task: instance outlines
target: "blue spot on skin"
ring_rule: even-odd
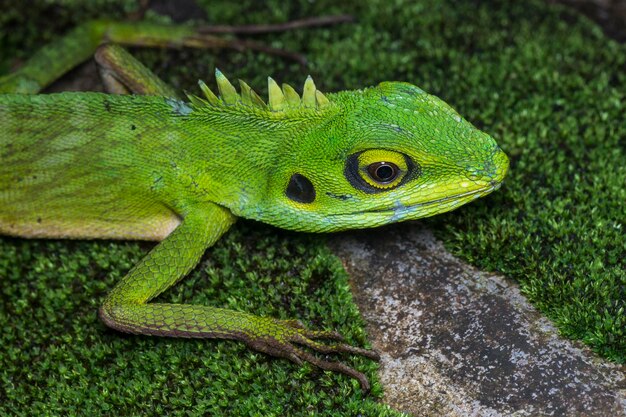
[[[182,101],[169,98],[166,98],[165,101],[172,109],[176,114],[184,116],[189,115],[192,111],[192,110],[186,103]]]
[[[402,218],[406,211],[406,207],[398,200],[396,200],[394,204],[394,213],[391,219],[391,222],[396,222],[402,219]]]
[[[409,216],[416,212],[420,209],[420,205],[405,206],[398,200],[394,203],[393,212],[393,216],[389,219],[389,223],[393,223],[404,220]]]

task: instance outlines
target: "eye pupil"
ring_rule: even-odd
[[[394,175],[394,171],[391,167],[387,165],[382,165],[384,166],[381,166],[376,169],[376,173],[377,177],[384,181],[386,181],[390,179]]]
[[[372,179],[380,183],[388,183],[392,181],[397,177],[399,170],[395,164],[387,162],[379,162],[368,165],[368,171]]]

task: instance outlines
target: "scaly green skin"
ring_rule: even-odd
[[[429,216],[454,209],[499,187],[508,167],[508,160],[492,138],[476,129],[442,101],[407,83],[386,82],[362,91],[347,91],[325,96],[316,91],[312,81],[307,81],[302,98],[284,88],[285,95],[271,79],[269,105],[251,102],[251,94],[238,94],[219,72],[220,99],[204,88],[206,99],[190,96],[190,102],[180,101],[152,75],[139,68],[128,75],[132,89],[158,96],[109,95],[96,93],[67,93],[48,95],[0,94],[0,233],[22,237],[143,239],[162,241],[120,281],[101,306],[100,317],[113,328],[132,333],[169,336],[230,338],[244,341],[254,349],[300,362],[305,360],[324,368],[355,376],[367,390],[367,378],[341,363],[324,361],[294,345],[299,344],[321,352],[347,352],[376,357],[375,353],[340,343],[325,345],[313,339],[341,340],[338,333],[306,330],[296,321],[283,321],[209,307],[188,305],[147,303],[187,274],[203,254],[240,216],[291,229],[317,233],[375,226]],[[0,89],[35,92],[49,81],[41,73],[41,56],[58,54],[57,48],[50,52],[42,52],[17,75],[0,78]],[[396,164],[398,177],[387,183],[377,181],[369,169],[382,162]],[[140,65],[113,48],[113,56],[137,69]],[[76,34],[58,42],[57,47],[71,43]],[[96,42],[89,38],[89,49]]]

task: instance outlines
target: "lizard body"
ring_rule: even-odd
[[[30,238],[103,238],[152,240],[161,242],[121,280],[104,302],[99,314],[107,325],[126,332],[167,336],[231,338],[244,341],[252,348],[299,362],[305,360],[326,369],[342,372],[358,378],[364,388],[368,386],[364,375],[340,363],[321,360],[296,344],[323,352],[347,352],[376,357],[373,352],[339,343],[324,345],[315,339],[341,340],[335,332],[306,330],[299,322],[276,320],[233,311],[194,305],[147,303],[187,274],[203,253],[240,217],[258,220],[283,228],[312,232],[325,232],[370,227],[425,217],[448,211],[497,189],[507,172],[508,159],[491,137],[475,128],[441,100],[408,83],[387,82],[362,90],[322,94],[308,77],[301,96],[291,87],[268,80],[269,99],[267,105],[242,81],[240,92],[217,70],[218,96],[201,83],[204,97],[189,96],[183,101],[154,79],[152,95],[112,95],[97,93],[65,93],[46,95],[0,94],[0,233]],[[7,76],[4,85],[25,85],[31,85],[15,76]],[[153,77],[142,72],[138,81]]]

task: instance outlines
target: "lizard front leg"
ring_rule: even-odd
[[[141,95],[153,95],[174,98],[180,98],[173,88],[163,81],[144,65],[123,48],[115,44],[103,44],[96,51],[94,57],[97,64],[102,81],[107,92],[113,94],[127,94],[131,93]]]
[[[13,73],[0,77],[0,93],[36,94],[72,68],[91,57],[98,46],[104,43],[114,43],[129,46],[172,48],[182,47],[220,49],[253,50],[286,57],[297,61],[304,65],[306,61],[302,55],[280,49],[270,47],[254,41],[222,38],[212,33],[262,33],[334,24],[352,20],[349,16],[328,16],[322,18],[312,19],[276,25],[271,25],[232,27],[223,26],[194,28],[186,25],[172,25],[143,22],[119,22],[103,20],[96,20],[83,23],[65,35],[36,52],[23,66]]]
[[[182,25],[169,25],[144,22],[119,22],[103,20],[94,20],[82,24],[65,35],[36,52],[23,66],[13,73],[0,77],[0,93],[36,94],[62,75],[80,63],[92,56],[98,46],[107,42],[131,46],[160,47],[173,47],[255,49],[271,53],[287,54],[286,52],[263,46],[253,42],[227,39],[204,33],[201,29]]]
[[[341,336],[335,332],[323,331],[309,331],[296,320],[278,320],[220,308],[181,304],[147,303],[182,278],[196,265],[206,248],[212,245],[235,222],[235,217],[226,209],[212,203],[204,203],[193,208],[176,229],[141,260],[117,285],[107,297],[99,311],[99,316],[108,326],[121,331],[138,334],[198,338],[219,338],[241,340],[256,350],[272,355],[287,358],[297,363],[307,361],[323,369],[344,373],[357,379],[366,392],[369,388],[368,380],[363,374],[341,363],[322,360],[296,345],[301,345],[322,353],[356,353],[375,359],[379,358],[375,352],[350,346],[344,343],[324,344],[314,340],[319,338],[341,341]]]

